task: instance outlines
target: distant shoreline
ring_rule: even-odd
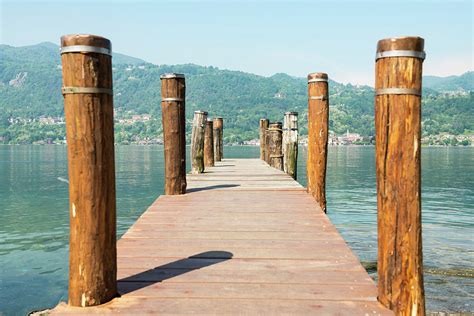
[[[67,144],[41,144],[27,143],[25,144],[0,144],[0,146],[58,146],[67,146]],[[464,148],[469,148],[474,147],[474,145],[427,145],[423,144],[422,147],[424,148],[428,147],[439,148],[449,148],[453,147]],[[127,144],[121,143],[115,143],[114,146],[144,146],[142,147],[151,146],[158,146],[163,147],[163,144],[145,144],[131,143]],[[333,145],[329,144],[328,147],[375,147],[375,144],[367,144],[361,145],[363,144]],[[259,147],[259,145],[253,145],[241,144],[243,145],[237,144],[238,145],[232,144],[224,144],[224,146],[235,147]],[[302,147],[307,147],[307,144],[298,144]],[[190,144],[185,145],[190,147]]]

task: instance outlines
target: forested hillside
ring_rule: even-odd
[[[307,85],[305,78],[297,78],[282,74],[267,77],[241,72],[189,64],[185,65],[154,65],[129,56],[114,54],[113,60],[114,74],[114,97],[116,117],[116,141],[128,142],[159,137],[161,133],[160,86],[159,74],[170,72],[177,72],[186,74],[187,92],[186,115],[190,120],[194,110],[201,109],[209,111],[210,116],[222,116],[225,121],[225,142],[236,142],[257,138],[259,117],[267,117],[271,120],[282,120],[283,113],[290,110],[300,112],[301,134],[306,134]],[[0,44],[0,142],[15,143],[30,143],[48,138],[54,140],[64,138],[64,124],[58,119],[48,121],[48,117],[63,117],[63,101],[60,93],[61,73],[59,47],[51,43],[43,43],[33,46],[15,48]],[[473,90],[473,71],[458,77],[447,78],[427,77],[424,83],[423,113],[424,133],[435,134],[446,132],[454,134],[468,133],[474,129]],[[372,87],[347,85],[330,81],[330,127],[337,135],[349,131],[369,136],[374,134],[373,111],[374,94]],[[151,119],[143,120],[135,117],[141,114],[151,114]]]

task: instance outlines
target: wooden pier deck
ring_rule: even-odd
[[[376,286],[326,215],[304,188],[286,174],[270,167],[258,159],[226,159],[198,175],[188,175],[188,193],[180,196],[160,196],[118,242],[118,284],[121,297],[98,307],[76,308],[61,304],[51,311],[52,314],[105,313],[118,314],[231,314],[266,315],[288,314],[321,315],[394,315],[378,303]]]

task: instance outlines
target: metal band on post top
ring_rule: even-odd
[[[73,45],[69,46],[65,46],[60,48],[60,53],[61,55],[67,53],[97,53],[112,56],[112,54],[111,49],[101,47],[85,45]]]
[[[399,50],[389,50],[391,51],[386,51],[378,52],[376,55],[376,61],[379,59],[383,58],[396,57],[410,57],[417,58],[423,60],[425,59],[426,55],[427,54],[423,51],[400,50]]]
[[[169,98],[162,98],[162,100],[160,101],[165,102],[181,102],[185,100],[181,98],[171,97],[167,97]]]
[[[309,99],[312,100],[321,100],[323,101],[328,99],[327,96],[323,95],[319,96],[310,96]]]
[[[383,95],[412,95],[421,96],[421,92],[419,89],[401,88],[382,88],[376,90],[375,93],[376,96]]]
[[[113,90],[108,88],[87,87],[72,87],[64,86],[66,87],[62,87],[62,93],[63,95],[70,94],[102,94],[102,93],[106,94],[113,95]]]
[[[322,78],[314,78],[309,80],[308,79],[308,83],[319,82],[328,82],[328,79]]]
[[[176,78],[179,79],[183,79],[185,78],[184,74],[176,73],[165,73],[159,76],[161,80],[166,79],[172,79]]]
[[[184,74],[174,73],[166,73],[161,75],[160,76],[160,80],[167,79],[185,79]],[[167,98],[162,98],[161,102],[183,102],[184,100],[183,98],[173,97],[165,97]]]
[[[298,131],[298,128],[284,128],[281,130],[286,131]]]

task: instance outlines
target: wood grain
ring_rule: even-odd
[[[283,145],[284,171],[288,174],[294,179],[297,180],[297,170],[298,148],[298,112],[286,112],[284,116],[283,131]]]
[[[223,151],[223,118],[219,117],[217,117],[213,119],[213,126],[214,148],[214,153],[215,161],[220,161],[224,158]]]
[[[268,129],[268,127],[265,131],[265,151],[264,155],[265,161],[268,164],[270,164],[270,133]]]
[[[326,179],[327,157],[328,136],[329,128],[329,116],[328,81],[318,81],[316,82],[308,82],[308,148],[307,171],[307,189],[318,202],[322,210],[326,213],[326,196],[325,189]],[[308,81],[315,79],[322,79],[327,80],[328,76],[324,73],[313,73],[308,75]]]
[[[209,119],[206,122],[205,132],[204,143],[204,163],[205,167],[210,167],[214,166],[214,154],[213,127],[213,121]]]
[[[283,163],[282,140],[282,122],[274,122],[269,124],[268,132],[269,132],[269,161],[270,166],[279,170],[283,170]]]
[[[68,303],[73,306],[91,306],[104,303],[116,296],[116,217],[113,112],[113,96],[102,93],[64,94],[64,105],[67,137],[70,211],[70,242]],[[103,54],[74,52],[62,54],[63,86],[74,87],[91,87],[112,89],[112,73],[111,56]],[[62,47],[77,45],[97,46],[110,49],[111,44],[108,39],[91,35],[66,35],[61,38]]]
[[[398,315],[425,315],[422,256],[420,167],[421,131],[421,97],[414,95],[380,95],[375,97],[376,161],[378,215],[378,290],[380,302],[394,311]],[[379,58],[376,63],[376,73],[375,88],[408,88],[422,90],[422,59],[410,57]],[[398,39],[387,39],[379,41],[377,52],[389,50],[410,50],[423,51],[424,40],[418,37],[407,37]]]
[[[261,160],[265,160],[265,132],[268,127],[269,123],[269,120],[267,119],[260,119],[259,126],[259,130],[260,150],[260,158]]]
[[[191,141],[191,149],[190,153],[191,157],[191,166],[192,168],[191,173],[196,174],[203,173],[205,168],[204,159],[204,151],[205,133],[207,117],[208,113],[204,111],[195,111],[193,121]]]
[[[97,314],[146,315],[186,315],[190,314],[207,315],[322,315],[372,315],[376,316],[393,315],[391,311],[382,309],[378,302],[356,301],[323,300],[305,299],[296,300],[288,299],[257,299],[211,298],[174,298],[138,297],[124,297],[119,299],[114,300],[112,304],[108,304],[100,308],[90,308],[86,309],[72,308],[61,305],[51,314]]]
[[[165,195],[178,195],[186,193],[186,157],[185,120],[185,81],[184,76],[177,74],[172,74],[171,76],[161,76],[161,88],[162,100],[161,104],[162,110],[163,138],[164,144],[165,182]],[[176,98],[176,101],[162,101],[168,98]]]

